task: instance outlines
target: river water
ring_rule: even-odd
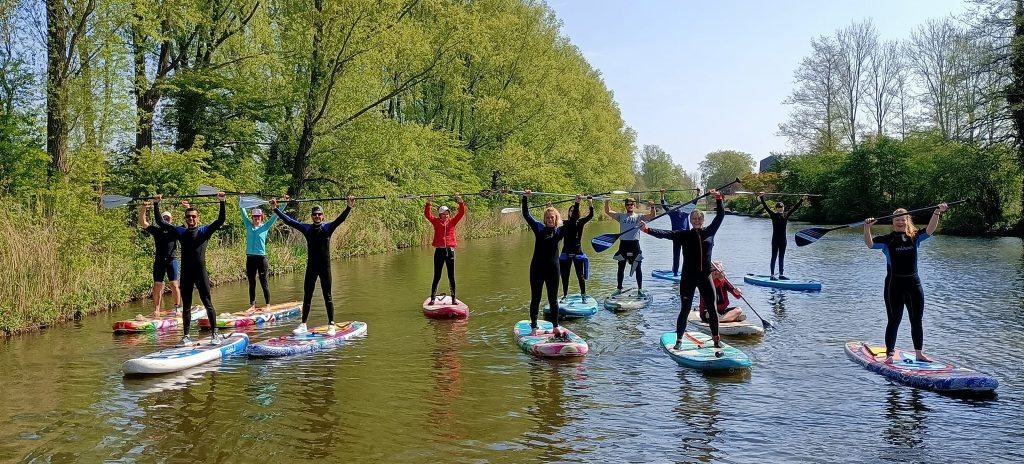
[[[941,462],[982,457],[986,462],[1024,461],[1024,387],[1020,358],[1024,353],[1023,256],[1019,239],[935,237],[923,245],[920,265],[926,295],[925,350],[995,376],[1000,384],[996,398],[966,400],[895,384],[847,359],[842,343],[856,339],[881,343],[885,320],[881,291],[885,265],[881,252],[864,248],[858,231],[836,231],[809,247],[788,247],[788,275],[823,281],[822,293],[786,292],[741,284],[750,303],[778,326],[760,339],[732,342],[754,360],[749,374],[714,377],[676,365],[658,346],[660,334],[672,330],[679,303],[677,286],[648,277],[651,270],[669,267],[671,243],[643,236],[645,285],[655,296],[651,308],[619,315],[603,310],[592,318],[566,324],[590,342],[591,352],[580,362],[535,359],[518,351],[510,332],[515,321],[528,318],[528,267],[533,244],[532,234],[462,242],[458,257],[459,296],[471,306],[471,318],[462,322],[427,321],[419,309],[430,284],[432,253],[428,247],[334,263],[336,319],[368,322],[368,337],[327,352],[267,361],[236,357],[178,374],[144,379],[123,378],[119,367],[124,360],[175,344],[181,332],[119,337],[109,331],[112,323],[150,310],[139,303],[44,332],[0,340],[0,461],[7,462],[284,462],[328,459],[361,462],[754,462]],[[767,220],[727,216],[714,249],[737,285],[745,272],[766,273],[771,229]],[[615,268],[609,252],[592,256],[590,293],[602,297],[615,287]],[[245,283],[214,288],[217,311],[238,311],[248,306]],[[274,301],[301,299],[302,272],[271,278]],[[297,321],[291,320],[249,332],[253,342],[287,333]],[[326,321],[318,292],[309,322],[318,325]],[[587,237],[615,229],[608,221],[589,225]],[[910,347],[909,324],[905,319],[898,345]],[[804,226],[791,223],[789,235]]]

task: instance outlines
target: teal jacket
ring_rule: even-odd
[[[246,236],[246,255],[266,256],[266,241],[268,233],[271,227],[277,219],[277,215],[270,215],[269,219],[264,221],[259,227],[254,226],[245,208],[240,208],[243,221],[245,226]]]

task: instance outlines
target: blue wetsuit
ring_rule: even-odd
[[[682,211],[682,208],[674,209],[662,197],[661,204],[662,208],[670,219],[672,230],[690,230],[689,213]],[[673,241],[673,248],[672,261],[673,259],[672,270],[673,274],[678,274],[679,270],[680,256],[682,248],[681,242]]]
[[[201,300],[206,309],[208,321],[216,321],[216,313],[211,298],[210,283],[205,260],[205,252],[206,246],[213,233],[225,223],[225,204],[221,200],[218,218],[208,225],[191,228],[169,224],[158,215],[155,222],[162,230],[174,232],[181,248],[181,276],[180,285],[183,310],[182,314],[184,335],[188,336],[190,327],[192,295],[193,289],[197,289]],[[160,211],[159,203],[154,203],[154,211]],[[216,325],[212,324],[214,332],[216,332]]]
[[[871,248],[881,250],[886,257],[887,267],[884,288],[884,301],[887,313],[887,323],[885,337],[887,353],[893,353],[905,306],[908,311],[911,324],[911,334],[915,350],[921,350],[923,345],[923,319],[924,297],[920,279],[918,275],[917,263],[918,247],[931,236],[922,229],[912,238],[904,233],[893,232],[889,234],[873,237],[874,244]]]
[[[309,314],[312,296],[318,277],[320,283],[329,322],[334,322],[334,309],[332,295],[332,279],[329,246],[331,236],[337,228],[347,217],[352,208],[347,207],[335,220],[329,223],[312,224],[300,222],[289,216],[279,208],[274,211],[285,223],[302,233],[307,242],[307,266],[305,274],[302,313],[302,323],[306,324]]]

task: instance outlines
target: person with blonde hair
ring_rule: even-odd
[[[923,353],[923,323],[924,297],[917,266],[919,245],[935,233],[941,216],[949,206],[944,202],[938,205],[924,231],[918,231],[906,209],[900,208],[895,211],[890,234],[872,237],[871,228],[876,221],[873,217],[865,219],[863,233],[864,243],[868,248],[881,250],[886,258],[886,273],[883,298],[887,313],[887,322],[885,335],[886,355],[885,363],[892,364],[898,330],[903,316],[904,307],[907,308],[911,325],[911,333],[917,360],[923,362],[931,361]]]
[[[546,286],[548,303],[550,307],[549,320],[552,324],[555,337],[566,338],[568,334],[561,330],[558,325],[559,314],[558,297],[558,290],[560,275],[559,256],[559,243],[564,235],[560,213],[556,208],[549,206],[544,210],[543,223],[539,222],[530,214],[528,198],[532,196],[532,190],[526,190],[522,197],[522,213],[536,239],[534,251],[530,267],[530,274],[531,300],[530,305],[531,335],[537,335],[537,321],[542,290]]]

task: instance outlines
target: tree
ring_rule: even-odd
[[[811,41],[811,54],[803,59],[794,73],[794,78],[796,86],[792,94],[782,103],[792,106],[789,119],[780,125],[778,134],[787,137],[795,148],[808,152],[824,152],[836,149],[841,141],[840,92],[840,63],[839,45],[830,37],[822,36]]]
[[[692,189],[697,187],[696,182],[682,167],[674,163],[670,155],[657,145],[645,145],[637,155],[636,183],[633,187],[637,190],[678,189]]]
[[[836,32],[836,42],[838,46],[839,63],[838,70],[838,86],[841,92],[841,103],[838,107],[843,120],[845,136],[850,147],[857,147],[858,116],[864,96],[864,85],[865,75],[868,70],[870,57],[875,53],[878,46],[878,36],[871,19],[859,23],[855,23]]]
[[[701,181],[705,189],[713,188],[727,183],[752,172],[755,165],[753,156],[747,153],[729,150],[710,152],[698,166],[701,173]]]
[[[885,128],[890,118],[890,114],[899,96],[900,74],[903,67],[902,49],[899,43],[895,41],[888,41],[873,49],[870,57],[867,75],[867,90],[865,96],[865,100],[870,110],[869,114],[875,123],[875,131],[877,137],[885,134]]]
[[[89,19],[96,7],[96,0],[46,0],[47,77],[46,82],[47,130],[47,152],[50,158],[47,178],[51,181],[66,176],[69,168],[68,159],[68,137],[72,124],[69,105],[69,80],[75,72],[79,43],[85,36]]]

